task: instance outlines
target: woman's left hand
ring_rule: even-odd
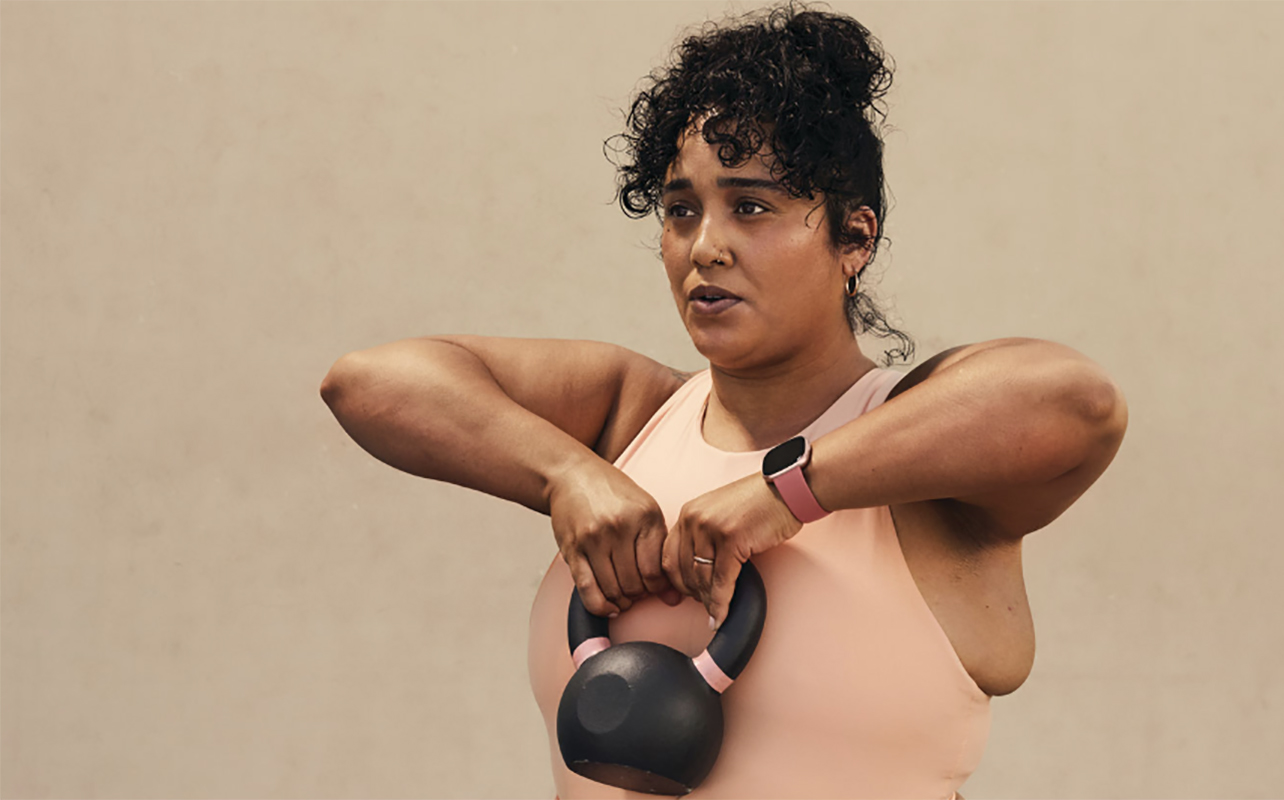
[[[802,525],[760,473],[755,473],[697,497],[684,505],[677,521],[670,530],[664,544],[662,563],[671,583],[681,592],[702,601],[713,620],[715,630],[725,619],[742,564],[752,556],[787,541],[801,529]],[[696,563],[696,555],[715,561],[712,565]]]

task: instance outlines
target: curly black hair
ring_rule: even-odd
[[[637,219],[660,211],[664,175],[678,152],[679,137],[697,118],[707,115],[701,131],[726,167],[738,166],[766,148],[774,155],[773,176],[795,198],[823,194],[833,247],[852,243],[870,250],[871,262],[880,244],[886,207],[882,160],[883,142],[874,122],[887,118],[878,104],[890,88],[894,63],[868,29],[850,17],[811,9],[794,1],[765,9],[719,24],[711,22],[676,45],[672,63],[649,74],[626,117],[626,131],[607,140],[605,150],[618,170],[617,200],[626,214]],[[887,351],[885,363],[911,360],[915,346],[908,335],[892,327],[867,293],[862,291],[847,300],[847,313],[853,332],[897,339],[897,346]],[[851,211],[867,205],[879,221],[875,236],[866,236],[843,225]]]

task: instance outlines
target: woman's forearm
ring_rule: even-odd
[[[1037,340],[1006,340],[966,349],[923,381],[867,414],[815,441],[807,478],[820,504],[830,510],[897,504],[952,497],[987,508],[1017,535],[1045,524],[1066,508],[1104,469],[1118,447],[1126,421],[1126,406],[1117,388],[1097,365],[1065,346]]]
[[[384,463],[411,474],[469,487],[548,514],[548,487],[552,477],[596,456],[590,448],[548,421],[522,407],[505,393],[482,361],[465,348],[443,341],[416,338],[345,356],[336,363],[322,384],[321,395],[347,433],[365,450]]]

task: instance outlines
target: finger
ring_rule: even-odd
[[[690,538],[693,555],[691,559],[691,568],[694,579],[693,589],[697,597],[708,606],[710,602],[713,575],[717,567],[720,555],[713,539],[708,534],[707,529],[700,525],[690,525]],[[696,556],[714,560],[714,564],[705,564],[694,561]]]
[[[691,524],[682,524],[679,548],[679,564],[683,578],[683,582],[690,595],[700,599],[700,579],[697,573],[694,557],[696,553],[692,536],[693,532]]]
[[[588,612],[598,616],[609,617],[618,614],[619,609],[605,598],[594,577],[593,571],[588,561],[581,555],[576,555],[572,557],[563,557],[566,561],[582,603]]]
[[[680,548],[681,544],[681,536],[678,525],[675,528],[669,531],[665,540],[663,557],[662,561],[665,572],[674,589],[682,595],[691,595],[683,579]]]
[[[610,549],[603,547],[602,549],[589,552],[585,554],[592,569],[594,578],[606,600],[621,611],[627,610],[632,603],[622,592],[613,561]]]
[[[624,596],[628,599],[644,596],[647,592],[646,587],[639,569],[636,554],[636,541],[641,531],[630,531],[628,535],[617,538],[610,554],[618,582]]]
[[[724,552],[717,561],[712,579],[711,600],[707,607],[711,616],[714,620],[714,630],[720,629],[729,611],[729,606],[734,594],[735,585],[742,568],[741,562],[735,557],[729,553]]]
[[[672,592],[672,587],[663,567],[663,550],[667,531],[662,524],[648,524],[635,541],[636,550],[637,568],[647,592],[664,597],[666,592]]]

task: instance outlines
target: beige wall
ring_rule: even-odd
[[[545,519],[511,504],[403,475],[371,459],[343,435],[316,393],[329,364],[347,351],[432,331],[591,338],[618,342],[685,368],[701,366],[674,314],[652,246],[654,223],[627,221],[612,204],[613,172],[599,152],[636,80],[661,60],[679,28],[722,12],[723,4],[3,3],[3,35],[3,794],[8,797],[552,797],[547,745],[524,671],[529,601],[556,549]],[[897,59],[886,167],[895,199],[881,260],[882,291],[925,355],[948,345],[1017,334],[1064,341],[1103,363],[1128,393],[1133,423],[1113,468],[1073,510],[1027,542],[1027,581],[1040,638],[1037,664],[1025,688],[994,703],[994,730],[984,762],[963,791],[973,797],[1278,797],[1284,790],[1284,629],[1279,620],[1284,557],[1275,502],[1284,474],[1282,274],[1284,4],[848,4],[837,5],[869,25]]]

